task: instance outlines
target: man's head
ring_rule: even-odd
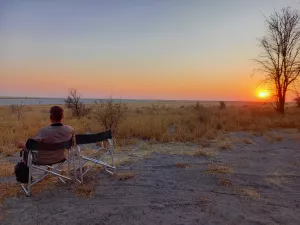
[[[57,106],[53,106],[52,108],[51,106],[50,113],[50,118],[51,122],[61,122],[64,116],[64,111],[61,107]]]

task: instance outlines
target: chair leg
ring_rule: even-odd
[[[80,172],[80,182],[83,183],[83,174],[81,161],[80,150],[78,153],[78,161]]]
[[[68,172],[67,173],[69,178],[70,176],[70,160],[71,162],[70,157],[71,151],[70,153],[71,149],[70,147],[68,150],[68,156],[67,160],[68,166]]]
[[[28,158],[29,175],[28,180],[27,191],[26,195],[29,197],[30,197],[32,193],[31,194],[32,182],[31,178],[32,176],[32,155],[31,151],[29,151]]]
[[[61,182],[65,184],[67,182],[64,180],[60,177],[58,177]]]

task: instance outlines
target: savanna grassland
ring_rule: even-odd
[[[204,139],[215,139],[217,132],[240,131],[246,131],[254,133],[262,133],[270,129],[295,128],[300,128],[300,108],[293,106],[288,107],[285,117],[275,112],[272,106],[260,103],[245,104],[233,103],[221,108],[217,103],[208,105],[197,103],[183,102],[185,103],[132,103],[126,105],[125,117],[114,131],[115,144],[120,145],[129,144],[139,139],[154,142],[198,142]],[[24,106],[20,114],[10,106],[0,106],[0,153],[2,157],[11,155],[19,150],[14,147],[16,141],[24,141],[36,134],[41,127],[49,125],[49,105],[38,105],[34,106]],[[64,123],[70,125],[74,128],[76,133],[97,132],[105,130],[105,128],[93,113],[94,107],[90,113],[79,119],[73,116],[69,110],[65,108],[65,114]]]
[[[299,139],[300,117],[300,109],[292,104],[288,106],[284,116],[275,112],[271,105],[260,103],[211,103],[207,104],[198,102],[150,102],[146,103],[128,103],[124,108],[124,114],[119,124],[112,127],[115,145],[118,173],[110,179],[99,179],[98,173],[92,171],[84,185],[63,186],[63,194],[56,194],[44,191],[46,187],[55,188],[57,184],[50,179],[43,182],[33,189],[35,195],[51,193],[59,199],[69,196],[70,201],[75,201],[68,190],[73,190],[78,198],[93,199],[97,201],[99,193],[108,197],[100,198],[99,202],[107,202],[108,208],[117,206],[111,200],[109,186],[115,186],[114,194],[118,200],[123,199],[126,207],[132,203],[138,212],[149,204],[147,197],[139,197],[143,190],[139,190],[140,187],[150,187],[145,189],[145,196],[152,195],[155,203],[148,209],[150,222],[158,212],[153,209],[162,203],[167,211],[175,203],[191,209],[193,221],[183,221],[183,223],[196,224],[200,214],[209,221],[215,218],[211,213],[216,210],[228,219],[228,223],[237,222],[244,219],[256,222],[264,218],[263,214],[257,216],[257,220],[252,220],[256,207],[266,210],[270,217],[268,221],[286,219],[279,217],[274,219],[273,210],[268,208],[270,204],[274,207],[279,203],[270,201],[277,192],[286,193],[284,201],[289,205],[286,212],[291,214],[291,222],[295,221],[293,211],[298,203],[292,200],[296,196],[290,196],[299,181],[295,168],[299,165],[299,151],[296,151]],[[16,141],[25,140],[35,135],[41,127],[49,125],[49,105],[23,106],[21,113],[12,106],[0,106],[0,179],[5,181],[0,183],[0,200],[21,194],[21,191],[13,179],[4,180],[13,176],[13,167],[20,151],[15,146]],[[97,116],[99,104],[86,106],[91,108],[90,112],[80,118],[75,117],[71,110],[65,107],[64,123],[73,126],[76,133],[99,132],[106,129],[102,119]],[[135,216],[129,218],[130,213],[123,212],[122,200],[115,214],[116,218],[123,217],[130,223],[136,220]],[[239,204],[249,204],[253,204],[249,213],[241,212],[244,218],[237,218],[233,212],[239,208]],[[113,121],[115,112],[107,110],[105,115]],[[36,203],[43,209],[43,196]],[[129,200],[124,190],[131,193],[133,199]],[[28,215],[38,215],[33,208]],[[109,213],[103,209],[99,210],[100,215]],[[54,218],[48,223],[61,220],[61,217]],[[19,207],[14,202],[8,208]],[[82,214],[90,213],[82,207]],[[80,199],[77,204],[76,209],[81,207]],[[182,196],[180,190],[189,192]],[[29,216],[27,221],[29,224],[33,217]],[[180,186],[178,193],[173,189]],[[200,206],[202,213],[196,213]],[[179,210],[174,216],[181,215]],[[41,214],[40,221],[45,220]],[[108,224],[115,222],[112,218]],[[290,183],[293,179],[297,179],[294,183]],[[216,200],[221,204],[216,206]],[[10,218],[8,209],[8,215],[4,218]],[[181,216],[178,220],[185,220]],[[169,221],[173,219],[170,214]],[[13,221],[7,220],[7,224]]]

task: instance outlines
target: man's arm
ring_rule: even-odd
[[[34,140],[41,141],[42,139],[42,130],[40,130],[37,135],[33,138]],[[16,144],[17,148],[25,148],[26,144],[26,142],[24,142],[18,141]]]
[[[33,139],[37,141],[42,141],[43,137],[43,135],[42,128],[38,133]]]

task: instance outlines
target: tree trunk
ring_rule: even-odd
[[[279,96],[278,100],[278,104],[277,111],[282,114],[284,115],[285,111],[285,97],[283,96]]]

